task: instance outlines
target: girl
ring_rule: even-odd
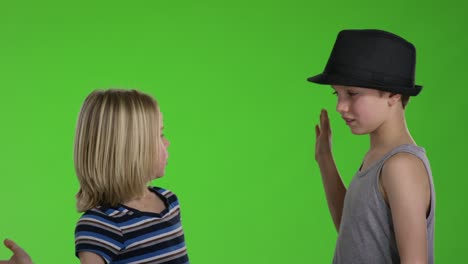
[[[78,221],[75,231],[75,252],[81,263],[101,264],[106,263],[189,263],[180,216],[178,198],[171,191],[156,187],[147,187],[150,181],[163,176],[167,162],[169,141],[163,135],[163,118],[156,101],[148,95],[134,90],[122,90],[113,89],[104,91],[94,91],[86,98],[79,115],[76,132],[74,158],[76,172],[81,187],[76,197],[78,212],[85,212]],[[15,253],[11,259],[0,263],[32,263],[25,252],[12,241],[5,240],[5,245]]]

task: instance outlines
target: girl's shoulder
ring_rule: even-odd
[[[121,223],[127,221],[132,218],[133,212],[127,208],[119,205],[119,206],[114,207],[98,206],[94,208],[88,210],[83,213],[80,218],[78,222],[85,222],[87,223],[92,222],[97,223],[97,222],[108,225],[114,225],[118,226],[120,222]]]
[[[165,202],[168,206],[168,209],[171,210],[177,210],[179,207],[179,200],[175,193],[167,189],[155,186],[153,186],[149,187],[150,190],[158,194]]]
[[[114,207],[100,206],[87,210],[80,216],[79,222],[101,222],[110,225],[119,225],[125,222],[132,221],[132,219],[136,217],[134,210],[123,205],[120,204]],[[167,189],[161,187],[155,186],[149,186],[150,191],[156,193],[166,201],[171,208],[178,206],[179,202],[178,198],[175,193]]]
[[[177,197],[175,193],[170,190],[161,187],[155,186],[150,186],[149,188],[150,190],[159,194],[169,199],[169,198],[176,199],[177,201]]]

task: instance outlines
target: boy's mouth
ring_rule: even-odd
[[[346,118],[342,118],[345,120],[346,124],[348,124],[348,125],[354,121],[355,119]]]

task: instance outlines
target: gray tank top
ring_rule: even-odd
[[[393,149],[372,165],[363,171],[358,171],[352,180],[346,192],[339,233],[337,241],[333,263],[338,264],[344,263],[349,264],[357,263],[361,264],[390,263],[400,263],[400,260],[393,227],[391,211],[379,190],[379,175],[385,161],[392,156],[398,153],[403,152],[411,153],[423,161],[428,173],[430,182],[431,196],[430,211],[426,219],[427,238],[428,240],[428,263],[432,264],[434,261],[434,248],[435,198],[435,193],[431,170],[424,148],[412,145],[402,145]]]

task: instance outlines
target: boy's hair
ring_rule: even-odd
[[[403,109],[405,109],[406,106],[409,101],[410,96],[408,95],[401,95],[401,100]]]
[[[74,152],[74,160],[76,173],[80,184],[80,189],[76,196],[77,200],[77,208],[80,213],[99,205],[104,206],[114,206],[142,195],[146,184],[152,179],[156,172],[158,163],[160,138],[160,124],[159,108],[157,102],[150,96],[135,90],[108,89],[110,90],[97,90],[91,93],[85,100],[82,106],[77,123]]]

